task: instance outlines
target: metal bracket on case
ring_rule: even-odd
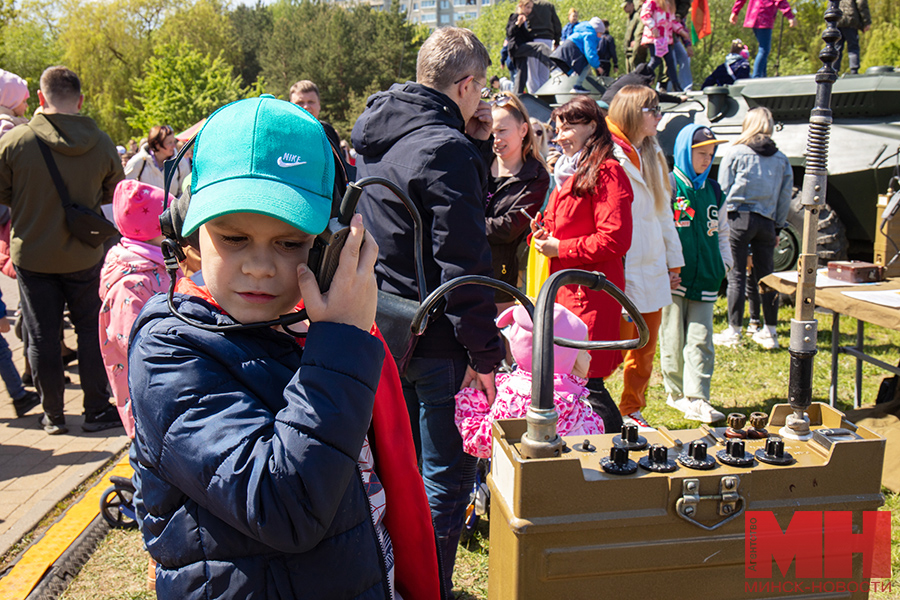
[[[730,475],[721,477],[719,484],[719,495],[699,495],[700,480],[691,478],[683,480],[682,487],[682,497],[676,501],[676,510],[678,516],[703,529],[709,531],[714,530],[734,519],[744,512],[746,502],[738,491],[740,481],[738,476]],[[710,500],[717,501],[717,514],[726,518],[711,526],[701,523],[694,518],[698,513],[699,503],[704,500]]]

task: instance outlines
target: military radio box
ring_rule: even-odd
[[[808,411],[813,436],[804,442],[778,436],[791,410],[788,405],[775,405],[770,416],[762,413],[742,446],[727,443],[736,430],[726,427],[640,433],[637,441],[643,440],[650,449],[638,450],[630,436],[611,434],[563,439],[566,449],[556,458],[525,459],[519,451],[527,422],[523,419],[495,421],[490,483],[489,599],[497,600],[632,598],[649,599],[730,598],[867,598],[869,590],[863,563],[865,555],[852,554],[852,574],[849,556],[842,582],[827,581],[828,571],[812,582],[802,578],[792,554],[784,564],[763,552],[758,556],[748,536],[748,515],[771,515],[770,523],[787,532],[795,513],[808,510],[813,518],[842,510],[856,533],[884,501],[880,486],[885,440],[869,430],[852,424],[838,411],[825,404],[813,403]],[[755,578],[754,559],[773,567],[768,578]],[[822,538],[822,527],[805,532],[814,540]],[[627,457],[612,448],[633,447]],[[801,525],[789,529],[796,534]]]
[[[900,248],[900,216],[887,222],[884,227],[884,232],[881,232],[882,214],[888,203],[889,198],[886,194],[878,195],[877,204],[874,244],[874,263],[885,267],[884,277],[900,277],[900,256],[892,265],[886,266],[898,251],[888,240],[888,236]]]

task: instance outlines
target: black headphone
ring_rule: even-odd
[[[174,303],[176,276],[180,262],[186,260],[183,245],[199,248],[199,232],[196,231],[186,238],[181,235],[190,204],[190,189],[186,190],[169,204],[168,193],[177,166],[193,146],[200,131],[183,146],[175,156],[164,162],[164,185],[166,206],[159,218],[162,233],[164,239],[161,245],[165,265],[170,281],[167,297],[167,302],[170,312],[183,322],[208,331],[224,332],[280,326],[293,335],[300,337],[306,334],[291,330],[288,326],[307,319],[307,311],[303,309],[266,322],[238,323],[227,325],[211,325],[189,318],[178,311]],[[332,150],[335,166],[335,182],[333,187],[332,214],[337,214],[343,194],[349,184],[347,173],[340,155],[340,151],[326,134],[327,139]]]

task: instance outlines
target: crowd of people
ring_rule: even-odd
[[[155,125],[132,156],[81,113],[84,100],[77,74],[64,67],[49,67],[40,78],[39,111],[26,120],[27,85],[12,73],[0,73],[0,202],[5,209],[6,274],[18,278],[24,338],[36,392],[26,391],[0,335],[0,372],[20,418],[41,404],[40,426],[50,435],[67,433],[61,334],[65,308],[75,328],[86,432],[122,426],[132,440],[136,508],[160,597],[244,597],[264,586],[267,597],[293,597],[297,591],[323,597],[447,598],[478,458],[489,457],[492,420],[524,416],[531,397],[533,323],[513,296],[481,286],[462,286],[450,292],[407,359],[396,363],[376,321],[378,293],[417,301],[421,284],[430,290],[463,275],[486,275],[521,289],[565,268],[599,271],[631,298],[650,330],[650,341],[639,350],[585,352],[555,346],[554,398],[561,434],[586,435],[620,430],[623,422],[653,429],[643,414],[657,346],[668,405],[694,420],[711,423],[724,419],[710,395],[716,345],[740,343],[748,278],[770,274],[777,229],[785,223],[793,183],[790,165],[771,139],[774,123],[766,108],[749,110],[739,139],[725,149],[717,179],[709,176],[719,141],[708,127],[688,125],[678,133],[671,172],[657,140],[661,93],[652,87],[657,65],[667,64],[672,90],[682,91],[677,45],[690,57],[684,7],[667,0],[627,1],[626,73],[599,102],[582,93],[552,111],[550,124],[532,119],[519,97],[487,79],[488,51],[470,30],[448,27],[435,30],[418,51],[416,79],[374,94],[353,128],[349,146],[319,117],[321,98],[314,82],[298,81],[286,102],[267,95],[229,104],[208,117],[164,192],[164,166],[178,148],[172,127]],[[619,68],[607,21],[570,14],[565,30],[545,0],[520,0],[507,25],[507,50],[518,73],[516,91],[537,88],[551,65],[566,64],[581,84],[592,67],[606,74]],[[393,191],[375,186],[365,187],[329,291],[323,295],[306,259],[315,237],[323,231],[348,183],[348,175],[388,179],[407,195],[422,219],[424,282],[416,277],[414,219]],[[636,326],[609,295],[574,285],[561,289],[553,312],[556,334],[581,341],[636,338]],[[72,205],[99,216],[110,202],[117,234],[95,244],[84,241]],[[768,350],[777,348],[775,295],[761,295],[762,317],[752,339]],[[766,7],[776,3],[750,0],[760,50],[754,70],[765,74]],[[727,277],[729,327],[713,335],[713,304]],[[722,78],[739,78],[747,67],[746,47],[735,39]],[[621,371],[622,395],[613,400],[606,383]],[[545,270],[526,282],[526,255]],[[179,270],[164,259],[163,247],[179,261]],[[302,308],[308,321],[284,320]]]
[[[599,76],[610,77],[619,71],[616,43],[610,32],[610,21],[596,16],[580,22],[577,8],[569,9],[567,24],[561,29],[553,5],[546,0],[519,0],[515,12],[509,17],[501,60],[515,84],[508,87],[519,93],[535,93],[555,70],[574,77],[573,92],[587,93],[584,82],[592,70]],[[621,5],[625,14],[624,55],[624,73],[630,73],[643,62],[655,73],[663,65],[657,78],[659,90],[674,92],[689,90],[694,86],[691,64],[692,53],[691,0],[624,0]],[[725,60],[705,79],[701,87],[730,84],[739,78],[765,77],[772,44],[772,31],[779,11],[793,28],[796,22],[788,0],[734,0],[729,20],[735,26],[745,5],[746,11],[743,27],[751,30],[757,42],[757,51],[751,67],[748,47],[739,39],[733,40]],[[845,43],[849,58],[849,73],[856,74],[860,67],[859,35],[872,25],[866,0],[841,0],[842,18],[837,24],[842,34],[837,46],[840,53],[833,67],[840,72]]]

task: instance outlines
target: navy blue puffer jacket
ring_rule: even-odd
[[[158,563],[157,590],[158,598],[197,599],[227,598],[254,599],[389,598],[384,564],[357,462],[370,421],[384,355],[381,341],[353,326],[331,323],[313,323],[304,350],[290,336],[269,329],[224,333],[208,332],[184,323],[169,313],[163,295],[150,300],[135,323],[129,355],[130,387],[137,432],[131,452],[136,487],[135,504],[146,547]],[[226,324],[234,321],[198,297],[175,295],[179,311],[205,323]]]

